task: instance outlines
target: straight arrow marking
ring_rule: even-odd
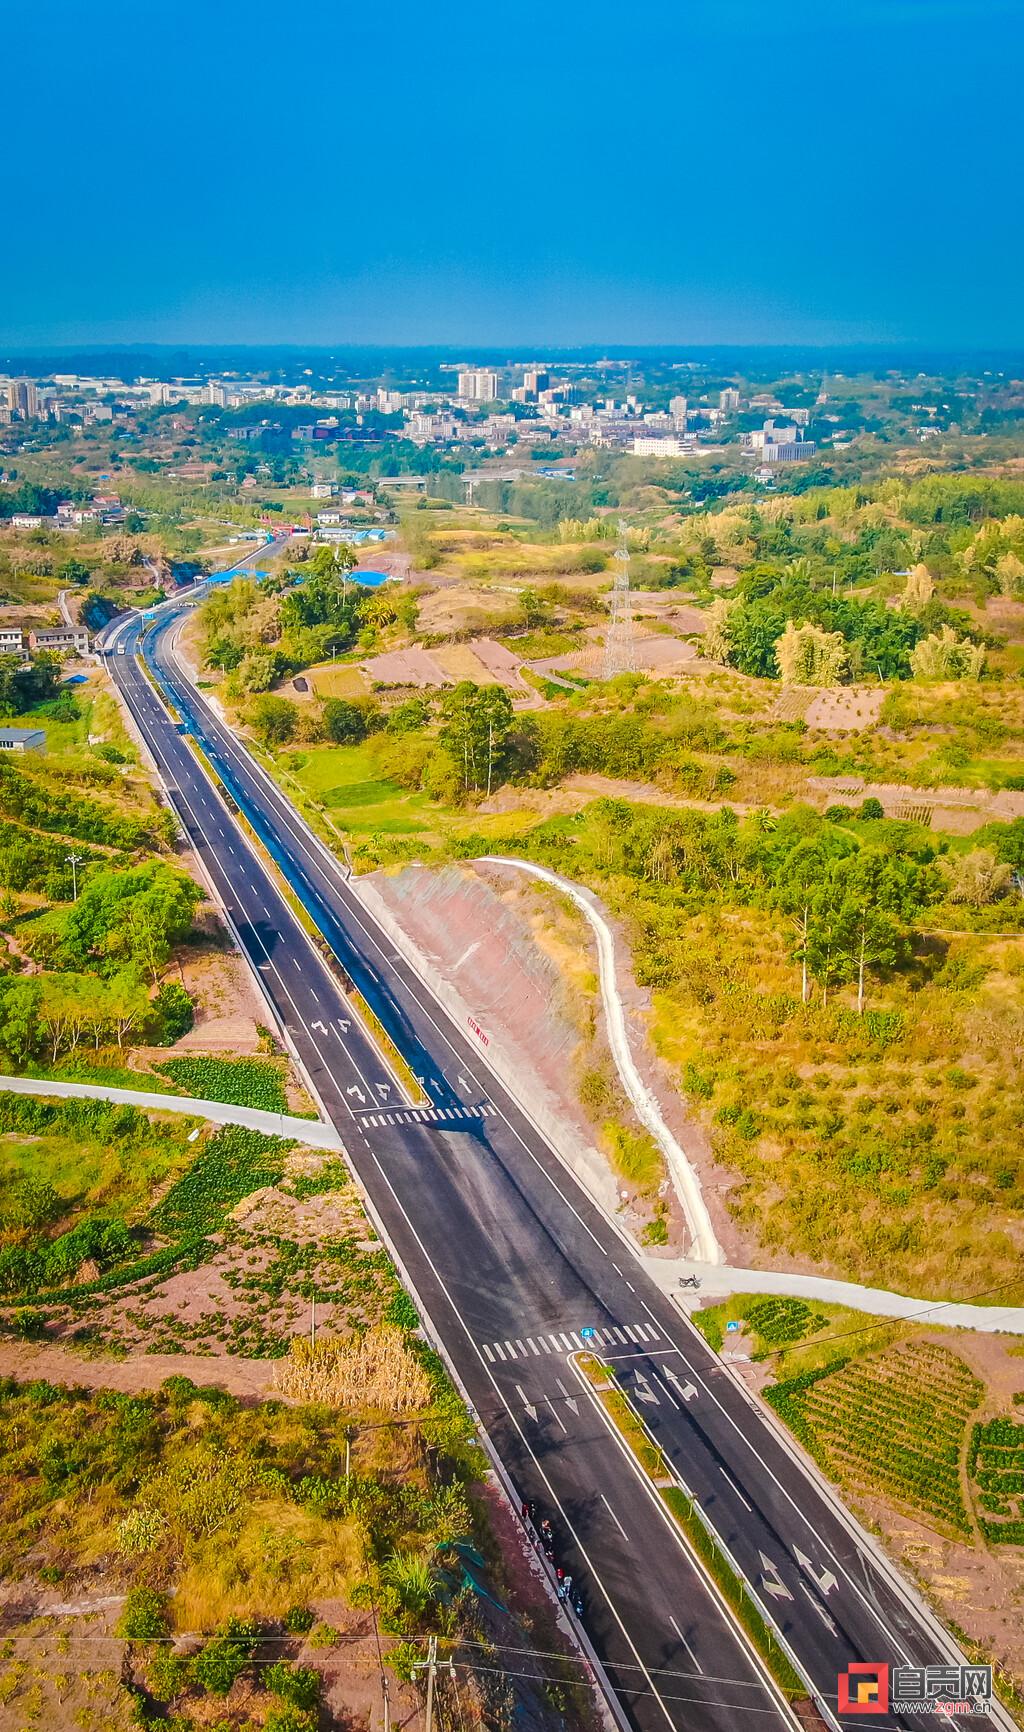
[[[533,1422],[537,1424],[538,1416],[537,1408],[528,1401],[522,1386],[517,1383],[515,1387],[523,1403],[524,1410]]]

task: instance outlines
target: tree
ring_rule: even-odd
[[[358,743],[365,738],[367,731],[366,717],[362,709],[354,703],[335,697],[328,697],[322,705],[322,720],[325,737],[332,742],[341,744]]]
[[[469,681],[461,681],[443,697],[441,708],[443,724],[438,738],[459,768],[462,787],[465,792],[486,790],[488,796],[506,760],[508,747],[514,724],[514,714],[508,693],[499,685],[480,687]]]
[[[41,1037],[40,1020],[39,1016],[41,991],[38,978],[5,980],[0,995],[0,1044],[18,1069],[32,1060],[37,1053]]]
[[[701,646],[703,655],[710,660],[726,663],[730,661],[733,650],[733,638],[730,626],[730,617],[739,605],[738,600],[718,596],[707,611],[707,624]]]
[[[989,848],[979,848],[965,855],[950,854],[941,862],[947,878],[949,900],[954,903],[977,907],[988,905],[1005,895],[1012,883],[1013,869],[1009,863],[997,860],[995,855]]]
[[[849,652],[841,632],[828,632],[812,624],[796,626],[792,620],[787,620],[785,631],[775,644],[775,657],[783,685],[829,686],[842,680],[849,672]]]
[[[265,692],[253,700],[246,710],[246,718],[259,739],[267,746],[284,744],[294,737],[298,723],[298,706],[291,700]]]
[[[959,639],[953,627],[944,623],[938,632],[923,638],[910,653],[910,664],[913,675],[921,679],[944,681],[966,679],[979,680],[985,661],[985,649],[968,638]]]
[[[857,1012],[862,1015],[865,1007],[865,976],[868,969],[884,969],[893,967],[900,959],[904,946],[902,935],[891,918],[862,897],[851,895],[840,906],[838,926],[840,944],[856,975],[857,985]]]

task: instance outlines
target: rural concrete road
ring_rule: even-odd
[[[216,1123],[240,1125],[283,1138],[293,1138],[311,1146],[339,1152],[344,1150],[342,1139],[333,1126],[322,1121],[154,1091],[134,1090],[98,1084],[0,1075],[0,1091],[43,1097],[97,1099],[119,1104],[130,1104],[147,1110],[179,1113]]]
[[[540,865],[511,857],[483,856],[483,862],[520,870],[557,888],[579,908],[593,930],[597,943],[601,996],[610,1048],[624,1088],[637,1114],[662,1151],[690,1229],[692,1258],[701,1264],[719,1265],[723,1258],[702,1193],[699,1176],[665,1121],[656,1097],[642,1079],[633,1056],[617,975],[615,936],[596,899],[588,890]]]

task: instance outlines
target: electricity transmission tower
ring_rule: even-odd
[[[635,670],[635,642],[633,620],[630,598],[628,528],[624,520],[619,521],[619,542],[614,555],[616,566],[611,601],[610,621],[605,641],[604,662],[604,678],[609,679],[621,673]]]

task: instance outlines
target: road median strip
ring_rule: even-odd
[[[807,1680],[799,1673],[693,1497],[683,1487],[663,1451],[617,1382],[613,1368],[590,1351],[572,1356],[576,1369],[668,1511],[686,1544],[715,1585],[780,1690],[791,1704],[814,1699]]]
[[[184,739],[219,795],[225,803],[285,902],[315,947],[343,993],[348,1004],[413,1106],[430,1106],[430,1098],[370,1005],[343,968],[320,928],[227,785],[205,750],[193,733],[186,720]],[[155,691],[170,714],[176,718],[176,708],[140,661]]]

